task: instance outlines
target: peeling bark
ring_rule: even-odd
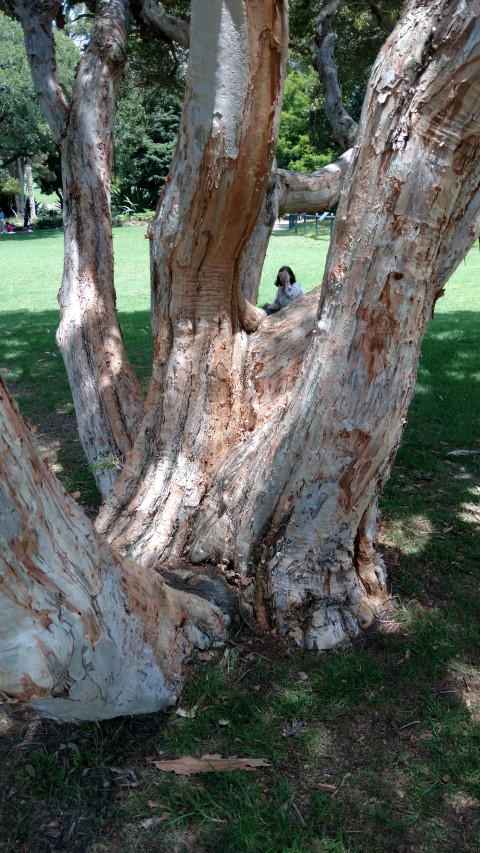
[[[337,226],[325,274],[314,332],[287,409],[275,412],[254,431],[250,441],[233,450],[220,465],[216,479],[197,516],[190,540],[190,560],[229,561],[264,592],[246,603],[306,648],[329,648],[368,626],[374,617],[376,597],[382,594],[382,571],[373,558],[370,514],[378,493],[386,479],[400,439],[416,375],[420,346],[440,281],[449,276],[473,240],[478,221],[478,187],[480,159],[477,155],[479,116],[476,92],[480,79],[478,4],[439,2],[419,16],[419,4],[411,1],[393,36],[389,39],[373,72],[359,148],[346,192],[337,215]],[[469,224],[470,241],[465,238],[465,219]]]
[[[107,494],[116,478],[119,466],[132,446],[143,412],[143,394],[126,355],[116,313],[110,195],[116,89],[122,76],[126,60],[125,47],[130,18],[128,1],[118,0],[113,4],[103,1],[97,4],[95,23],[89,45],[78,67],[66,130],[61,144],[64,185],[64,236],[66,248],[63,279],[59,295],[60,319],[57,341],[64,359],[74,399],[81,442],[102,496]]]
[[[266,316],[247,301],[241,290],[238,261],[257,217],[271,168],[279,117],[277,105],[281,99],[287,38],[286,15],[283,1],[227,4],[218,0],[208,3],[192,3],[192,30],[199,34],[191,46],[186,98],[175,162],[152,226],[152,318],[155,347],[153,379],[139,438],[122,475],[99,516],[99,526],[119,548],[146,564],[182,555],[193,513],[200,504],[218,459],[239,440],[250,418],[244,408],[244,369],[248,335]]]
[[[185,664],[197,653],[223,642],[226,619],[217,607],[202,598],[169,588],[157,573],[145,575],[137,565],[116,555],[95,531],[90,521],[36,455],[29,434],[0,378],[0,598],[2,617],[0,628],[0,691],[60,720],[98,719],[154,711],[176,702],[185,673]]]

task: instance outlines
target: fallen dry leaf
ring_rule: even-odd
[[[166,821],[172,818],[172,813],[164,812],[160,816],[151,818],[147,818],[140,822],[140,826],[144,829],[150,829],[159,823]]]
[[[176,710],[176,715],[180,717],[189,719],[191,718],[195,718],[198,707],[199,706],[195,705],[190,710],[179,707]]]
[[[179,775],[189,775],[210,772],[223,772],[237,770],[253,770],[256,768],[270,766],[266,759],[240,758],[233,756],[226,758],[222,758],[217,754],[212,755],[205,755],[198,759],[188,756],[184,756],[180,759],[167,761],[153,761],[152,763],[157,769],[168,772],[173,772]]]

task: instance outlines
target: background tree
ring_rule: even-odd
[[[134,207],[154,208],[168,172],[176,145],[184,92],[186,55],[182,48],[168,43],[142,39],[135,30],[130,37],[128,46],[129,74],[120,87],[115,125],[114,199],[117,206],[132,202]]]
[[[26,163],[38,165],[35,176],[39,183],[46,192],[61,190],[60,161],[50,131],[36,99],[29,66],[25,52],[22,28],[18,22],[9,19],[4,15],[0,15],[0,113],[2,128],[0,143],[0,166],[11,167],[12,177],[18,181],[19,196],[23,199],[24,189],[24,168]],[[67,90],[71,90],[76,66],[80,55],[75,43],[62,32],[57,30],[55,34],[56,53],[60,78]],[[23,200],[19,212],[23,212]]]
[[[277,164],[279,168],[308,173],[320,169],[335,159],[337,147],[332,137],[328,144],[322,151],[318,130],[318,119],[323,103],[323,98],[320,93],[318,75],[311,67],[304,70],[298,61],[290,59],[286,79],[279,134],[276,151]]]
[[[332,72],[340,80],[342,102],[345,110],[354,122],[358,122],[365,95],[371,68],[381,46],[393,28],[402,7],[402,0],[381,0],[377,3],[371,2],[345,2],[341,0],[322,1],[318,0],[292,0],[290,17],[291,33],[291,53],[305,64],[312,65],[321,79],[316,79],[316,86],[311,90],[314,97],[311,104],[312,139],[318,151],[332,149],[337,156],[350,146],[344,142],[339,142],[332,133],[332,124],[325,110],[325,87],[330,85],[322,74],[324,61],[330,65],[334,61]],[[318,28],[326,13],[328,17],[328,32],[323,32],[322,41],[327,38],[327,55],[322,57]]]

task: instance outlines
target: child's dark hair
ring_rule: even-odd
[[[287,271],[290,279],[290,284],[296,283],[296,277],[292,270],[289,266],[283,266],[279,269],[275,283],[275,286],[278,287],[282,285],[279,276],[282,271]]]

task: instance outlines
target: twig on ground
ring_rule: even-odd
[[[411,726],[421,724],[421,721],[419,720],[415,720],[403,725],[404,726],[399,727],[399,731],[401,731]]]
[[[290,805],[300,823],[302,827],[302,828],[306,828],[307,824],[295,802],[292,800],[290,803]]]
[[[340,790],[343,786],[345,782],[352,774],[350,773],[346,773],[343,777],[341,781],[334,792],[333,791],[332,797],[336,796]]]
[[[291,728],[283,732],[282,736],[286,738],[286,737],[290,737],[294,736],[303,728],[307,726],[307,721],[301,720],[295,724],[291,726]]]

